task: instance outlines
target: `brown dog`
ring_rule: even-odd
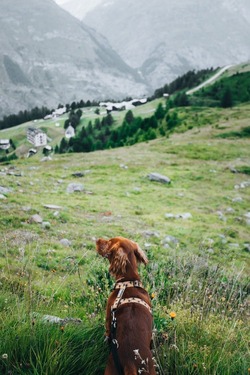
[[[105,372],[105,375],[129,375],[146,374],[155,375],[154,363],[152,357],[150,346],[152,335],[152,318],[150,298],[147,292],[143,289],[138,272],[138,263],[148,264],[147,257],[136,243],[123,237],[116,237],[109,240],[99,239],[96,242],[96,248],[98,253],[109,260],[110,264],[109,271],[115,278],[116,282],[114,289],[111,293],[107,302],[106,319],[106,334],[109,339],[111,346],[111,350]]]

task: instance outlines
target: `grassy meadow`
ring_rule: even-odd
[[[100,237],[110,238],[120,235],[135,240],[148,253],[149,265],[140,269],[142,281],[152,297],[154,316],[153,350],[159,375],[205,374],[238,375],[248,374],[250,366],[249,347],[249,319],[250,183],[249,169],[250,159],[249,137],[244,137],[241,129],[249,127],[250,103],[230,109],[208,108],[182,108],[177,111],[183,122],[176,133],[145,143],[139,143],[133,146],[88,153],[53,155],[52,160],[42,161],[42,151],[28,159],[24,156],[30,146],[24,139],[27,124],[0,132],[0,138],[12,138],[17,144],[17,154],[22,157],[14,162],[0,165],[0,186],[10,190],[2,194],[0,201],[0,288],[0,374],[69,375],[103,375],[109,349],[104,342],[105,304],[114,281],[109,276],[107,262],[95,253],[95,240]],[[46,122],[47,133],[56,145],[63,133],[63,117],[58,128],[52,121]],[[156,172],[169,177],[172,182],[168,185],[148,180],[148,173]],[[157,100],[135,110],[141,116],[151,112],[159,104]],[[82,191],[70,193],[67,186],[73,183],[82,185]],[[61,318],[56,324],[48,322],[47,314]],[[85,123],[97,115],[91,112],[83,115]],[[40,215],[41,223],[34,222],[33,215]]]

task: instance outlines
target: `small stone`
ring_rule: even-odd
[[[237,203],[239,203],[243,201],[242,197],[235,197],[232,201],[232,202]]]
[[[29,220],[30,223],[37,223],[41,224],[43,221],[42,217],[40,215],[36,214],[32,216],[31,216]]]
[[[45,229],[50,229],[51,227],[51,226],[50,222],[42,222],[42,227]]]
[[[12,192],[14,190],[12,188],[8,188],[1,186],[0,187],[0,194],[7,194]]]
[[[82,184],[76,183],[70,183],[67,188],[67,192],[69,193],[80,192],[84,191],[84,186]]]
[[[65,246],[66,247],[70,247],[71,245],[71,241],[69,241],[69,240],[65,238],[60,240],[61,245]]]
[[[177,245],[179,242],[179,240],[175,237],[171,235],[168,235],[163,239],[163,243],[166,244],[166,243],[168,244],[172,244]]]
[[[43,207],[46,207],[44,208],[55,210],[60,210],[64,208],[61,206],[50,204],[44,204]]]

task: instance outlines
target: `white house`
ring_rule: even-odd
[[[70,138],[75,136],[75,132],[74,128],[70,125],[69,125],[65,132],[65,137],[69,139]]]
[[[47,145],[47,135],[42,130],[35,128],[29,127],[27,131],[27,140],[35,146],[38,147]]]
[[[65,112],[66,114],[66,107],[63,107],[59,108],[52,112],[52,115],[53,117],[57,117],[63,115]]]
[[[5,150],[9,149],[10,147],[10,140],[8,139],[0,139],[0,149]]]

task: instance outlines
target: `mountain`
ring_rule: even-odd
[[[49,108],[75,100],[118,98],[123,98],[128,95],[141,95],[147,93],[147,87],[136,71],[127,65],[110,46],[107,40],[92,29],[75,18],[61,8],[53,0],[11,0],[1,0],[0,33],[1,46],[0,55],[0,76],[1,80],[0,93],[0,117],[36,106],[47,105]]]
[[[90,0],[92,1],[86,0],[54,0],[56,3],[60,5],[67,11],[77,18],[81,20],[84,18],[85,14],[93,9],[98,5],[104,2],[106,0]]]
[[[250,0],[157,0],[145,2],[144,0],[115,0],[111,1],[104,1],[86,14],[83,21],[107,37],[112,46],[129,65],[140,70],[142,74],[155,89],[171,81],[178,76],[191,69],[200,69],[238,63],[250,60],[250,45],[249,41],[250,29]]]

